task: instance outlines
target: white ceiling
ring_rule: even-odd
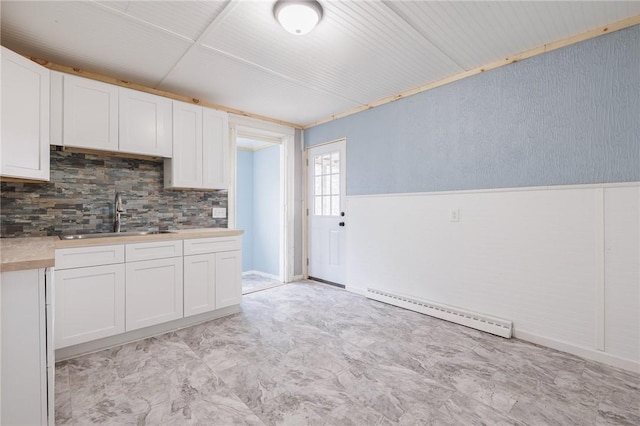
[[[273,1],[232,0],[228,1],[1,1],[1,41],[3,45],[20,53],[200,99],[229,107],[302,125],[478,67],[553,41],[560,40],[640,13],[640,1],[568,1],[564,2],[516,1],[459,2],[455,1],[320,1],[324,9],[323,21],[307,36],[294,36],[284,31],[272,17]]]

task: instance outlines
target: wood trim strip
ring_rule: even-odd
[[[478,74],[558,49],[603,35],[640,24],[640,15],[637,15],[603,26],[560,40],[549,43],[543,45],[497,61],[451,76],[400,93],[392,96],[386,97],[366,105],[359,106],[308,124],[304,125],[302,129],[308,129],[315,126],[329,122],[360,112],[420,93]]]
[[[51,70],[57,71],[107,83],[176,100],[196,104],[201,106],[239,115],[257,119],[299,129],[304,128],[299,124],[292,123],[277,119],[224,106],[210,102],[149,87],[128,81],[80,69],[76,67],[72,67],[51,62],[47,60],[33,57],[26,56],[31,60]]]
[[[20,178],[7,176],[0,176],[0,182],[24,183],[28,183],[45,184],[49,182],[49,180],[40,180],[24,178]]]
[[[157,156],[153,156],[129,153],[124,152],[120,152],[97,150],[67,146],[57,146],[55,150],[58,151],[74,153],[94,155],[116,157],[120,158],[135,159],[151,161],[159,161],[164,160],[164,157]]]
[[[494,62],[405,91],[398,94],[386,97],[366,105],[362,105],[305,125],[297,124],[224,106],[210,102],[153,88],[69,66],[58,64],[42,59],[26,56],[31,60],[49,69],[79,76],[168,98],[219,110],[238,115],[257,119],[303,130],[332,121],[426,91],[478,74],[564,47],[594,38],[608,33],[613,32],[640,24],[640,14],[606,25],[560,40],[549,43]]]

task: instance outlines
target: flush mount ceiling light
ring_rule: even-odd
[[[274,5],[273,12],[276,19],[286,31],[296,35],[303,35],[312,31],[319,22],[323,15],[323,11],[322,7],[318,1],[312,0],[278,0]]]

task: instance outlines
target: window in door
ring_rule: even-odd
[[[337,151],[315,156],[313,160],[314,168],[314,206],[313,210],[315,216],[339,216],[341,211],[340,200],[340,152]]]

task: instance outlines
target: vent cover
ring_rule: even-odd
[[[450,306],[394,294],[373,289],[367,288],[367,295],[368,298],[421,313],[438,318],[503,337],[508,338],[512,337],[512,322],[456,308]]]

